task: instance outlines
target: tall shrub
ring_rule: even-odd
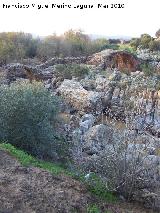
[[[55,134],[54,127],[58,110],[58,102],[55,96],[45,89],[41,83],[33,82],[32,84],[25,82],[15,83],[8,86],[1,86],[0,89],[0,141],[7,141],[12,144],[30,153],[39,157],[56,157],[58,153],[59,147],[57,140],[54,138],[57,138]]]

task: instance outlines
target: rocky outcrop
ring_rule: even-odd
[[[86,115],[82,116],[79,124],[80,128],[81,134],[83,134],[89,130],[93,125],[95,121],[95,117],[91,114],[84,114]]]
[[[24,66],[23,65],[18,63],[13,63],[15,64],[10,64],[6,65],[5,70],[6,68],[7,78],[9,82],[17,81],[15,80],[18,78],[27,78],[27,76],[25,72]]]
[[[152,67],[159,75],[160,73],[160,51],[152,51],[148,49],[138,49],[137,52],[137,57],[150,65],[150,67]]]
[[[160,51],[152,51],[148,49],[137,49],[137,57],[141,59],[151,61],[155,61],[160,62]]]
[[[160,127],[160,92],[158,87],[159,79],[156,77],[146,77],[141,73],[134,73],[134,75],[129,76],[122,74],[119,72],[115,71],[108,79],[104,77],[100,77],[99,74],[95,81],[96,89],[101,92],[103,92],[102,100],[104,112],[110,117],[114,117],[118,119],[123,120],[128,124],[128,117],[133,118],[129,120],[130,125],[130,129],[136,129],[137,131],[141,131],[145,130],[149,131],[153,134],[157,134],[159,137]]]
[[[99,67],[100,69],[113,68],[117,68],[122,71],[128,71],[126,72],[136,71],[137,67],[138,67],[139,63],[138,59],[133,55],[124,51],[123,51],[106,50],[88,57],[75,57],[57,58],[53,58],[40,65],[32,66],[24,64],[15,63],[6,65],[4,68],[6,69],[7,74],[7,78],[9,82],[14,81],[18,78],[26,78],[30,80],[30,81],[35,80],[39,81],[46,80],[53,78],[53,74],[55,67],[53,67],[57,64],[70,64],[75,63],[79,64],[84,63],[95,65]],[[55,80],[53,81],[57,81],[57,77],[53,79]]]
[[[42,64],[34,66],[26,65],[27,64],[14,63],[6,65],[5,67],[7,75],[7,80],[8,78],[9,82],[15,81],[18,78],[26,78],[30,80],[31,81],[35,80],[38,81],[45,81],[53,78],[53,84],[55,84],[54,80],[55,81],[57,82],[59,81],[58,77],[53,75],[55,69],[55,65],[60,64],[70,64],[74,63],[78,64],[85,63],[86,61],[86,57],[68,57],[64,58],[53,58],[49,60]]]
[[[102,124],[91,127],[84,135],[83,140],[84,140],[83,145],[83,151],[90,155],[97,154],[103,150],[105,149],[106,145],[108,145],[112,140],[113,130],[109,125],[105,125]]]
[[[130,112],[132,111],[132,114],[134,114],[134,128],[135,128],[141,131],[146,130],[150,131],[153,134],[157,134],[157,136],[159,136],[160,128],[160,92],[158,87],[157,86],[159,81],[157,77],[152,77],[146,78],[142,76],[139,76],[134,78],[132,76],[132,81],[130,86],[126,94],[129,98],[127,102],[131,104],[132,103],[133,104],[132,109]]]
[[[101,94],[97,92],[92,91],[88,91],[84,89],[80,83],[73,80],[64,80],[60,87],[57,89],[57,93],[63,97],[65,101],[83,114],[84,114],[87,112],[92,113],[92,112],[96,114],[101,112],[102,111],[102,107]]]
[[[53,69],[50,68],[48,71],[48,68],[43,70],[36,67],[28,66],[30,65],[25,65],[17,63],[12,63],[14,64],[9,64],[5,66],[6,76],[8,82],[12,82],[18,79],[19,78],[29,79],[30,81],[30,82],[34,80],[39,81],[44,81],[52,78],[53,76]]]
[[[134,55],[128,52],[124,51],[108,50],[106,50],[99,53],[95,54],[91,57],[89,57],[87,63],[90,64],[95,65],[97,66],[101,64],[103,68],[103,69],[110,68],[116,68],[123,72],[133,72],[137,70],[140,63],[140,60]]]
[[[88,113],[101,114],[103,110],[103,112],[108,116],[122,121],[126,123],[127,127],[138,132],[145,131],[149,131],[150,133],[159,137],[160,125],[160,94],[156,87],[158,81],[155,77],[151,77],[147,78],[141,73],[135,72],[134,75],[128,76],[118,71],[114,71],[110,77],[106,78],[105,76],[97,75],[94,80],[91,79],[94,89],[92,91],[84,89],[80,83],[74,80],[65,80],[58,89],[57,91],[65,100],[69,104],[81,114]]]
[[[87,163],[84,164],[84,168],[88,169],[88,166],[93,171],[101,175],[108,184],[108,189],[115,191],[125,197],[130,196],[130,199],[136,201],[143,203],[147,208],[151,208],[155,210],[160,210],[160,181],[159,183],[160,177],[159,169],[160,161],[159,153],[160,147],[160,143],[159,139],[144,133],[143,135],[137,135],[133,133],[128,130],[122,131],[113,131],[112,126],[100,124],[92,127],[84,134],[82,143],[83,147],[83,152],[87,153],[86,159]],[[113,187],[115,184],[115,188]]]
[[[70,64],[74,63],[79,64],[86,63],[87,57],[70,57],[60,58],[57,57],[50,59],[44,63],[36,66],[36,68],[40,69],[44,69],[49,67],[52,66],[56,65],[57,64]]]

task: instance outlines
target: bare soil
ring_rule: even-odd
[[[87,209],[88,205],[92,205],[96,203],[101,206],[102,212],[106,213],[109,208],[110,212],[117,213],[146,213],[152,212],[133,204],[124,203],[118,204],[109,204],[103,203],[97,200],[91,195],[87,191],[87,189],[84,184],[83,184],[78,181],[64,175],[55,176],[44,170],[38,168],[32,167],[23,167],[14,157],[10,156],[7,152],[0,150],[0,213],[66,213],[87,213]]]

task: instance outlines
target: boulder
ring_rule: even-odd
[[[89,130],[89,127],[90,129],[93,125],[95,121],[95,119],[93,115],[91,114],[86,114],[83,116],[82,117],[79,124],[81,133],[83,134]]]
[[[101,92],[103,92],[107,90],[109,86],[109,82],[110,82],[106,77],[101,75],[97,75],[95,81],[95,83],[96,91]]]
[[[101,94],[97,92],[85,90],[79,82],[72,80],[67,80],[65,79],[57,90],[57,93],[63,97],[65,101],[83,114],[87,113],[85,112],[97,114],[101,113],[102,109],[102,105]]]
[[[112,142],[113,129],[108,125],[105,125],[102,124],[91,127],[84,135],[83,141],[84,140],[83,144],[83,148],[84,152],[85,152],[90,155],[97,154],[103,150],[104,150],[107,145]]]

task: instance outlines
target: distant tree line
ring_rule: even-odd
[[[0,33],[0,62],[2,63],[6,63],[15,60],[19,60],[25,58],[31,57],[35,57],[37,53],[37,49],[39,41],[38,39],[34,39],[31,34],[29,34],[21,32],[15,33],[17,32],[10,32],[6,33]]]
[[[80,30],[75,30],[77,31],[71,29],[66,32],[62,35],[59,36],[55,34],[42,38],[37,37],[33,37],[32,34],[21,32],[6,32],[0,33],[0,65],[11,62],[15,61],[19,61],[25,58],[32,58],[36,57],[44,61],[50,58],[55,57],[85,56],[93,54],[93,53],[101,51],[108,48],[113,49],[120,49],[120,45],[122,41],[119,39],[107,39],[105,38],[91,39],[90,36],[84,33]],[[144,48],[148,48],[152,50],[160,50],[160,29],[156,33],[156,39],[147,34],[143,34],[140,38],[132,38],[129,45],[136,50],[139,47]]]
[[[80,30],[76,31],[70,30],[62,34],[64,35],[59,36],[55,34],[48,36],[44,38],[34,38],[31,34],[20,32],[10,32],[0,33],[0,63],[6,63],[14,61],[18,61],[25,58],[32,58],[37,57],[43,60],[47,60],[48,58],[55,57],[84,56],[89,55],[98,51],[105,49],[109,43],[106,38],[92,40],[89,36],[85,34]]]

